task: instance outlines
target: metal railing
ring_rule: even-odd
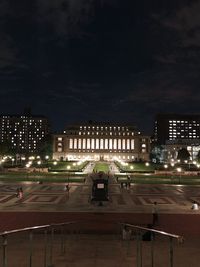
[[[60,252],[64,254],[66,252],[65,241],[65,231],[64,231],[66,227],[71,225],[75,225],[76,223],[75,221],[71,221],[71,222],[55,224],[44,225],[40,226],[29,227],[21,229],[6,231],[0,233],[0,237],[2,237],[2,267],[8,267],[8,253],[9,237],[12,235],[21,233],[25,232],[26,234],[28,231],[29,240],[29,244],[27,244],[29,252],[28,259],[28,266],[31,267],[33,266],[33,251],[34,233],[42,232],[43,236],[44,244],[43,251],[44,261],[43,266],[46,267],[53,267],[53,253],[54,235],[56,231],[59,231],[61,236],[60,243]],[[74,233],[78,234],[78,232],[76,228],[70,228],[68,233],[70,234]],[[48,237],[49,235],[49,239],[48,241]]]
[[[83,233],[87,233],[91,231],[93,225],[95,225],[96,221],[85,221],[74,221],[63,223],[43,225],[8,231],[1,232],[0,237],[2,238],[1,251],[2,258],[0,262],[0,266],[5,267],[12,267],[12,253],[8,254],[11,248],[12,237],[16,234],[25,234],[25,243],[26,251],[23,251],[24,247],[20,253],[24,252],[23,257],[26,258],[24,265],[15,265],[18,266],[24,266],[33,267],[35,262],[33,257],[40,257],[40,265],[36,266],[55,267],[56,256],[57,254],[61,255],[65,255],[68,250],[67,244],[73,245],[73,242],[77,243],[77,239],[81,241],[80,234]],[[130,242],[134,243],[134,259],[135,257],[137,267],[142,267],[146,256],[143,252],[143,245],[142,245],[144,233],[150,233],[150,241],[147,246],[150,251],[150,256],[149,258],[150,262],[148,266],[152,267],[156,266],[155,257],[155,252],[160,253],[162,252],[155,247],[156,236],[159,235],[165,238],[169,239],[169,254],[169,266],[174,267],[174,248],[173,239],[177,240],[179,245],[184,241],[183,237],[178,235],[172,234],[162,231],[156,230],[151,228],[143,227],[126,223],[120,223],[118,224],[110,222],[110,227],[112,223],[112,230],[114,229],[115,236],[117,237],[116,232],[120,235],[121,240],[125,241],[127,247],[126,250],[127,256],[130,252],[131,246]],[[122,237],[123,230],[126,226],[126,231],[131,229],[131,236],[127,236],[125,240]],[[14,246],[14,251],[17,245],[19,251],[20,239],[18,235],[17,242]],[[37,242],[37,253],[34,249]],[[39,245],[37,238],[39,235]]]
[[[149,266],[154,267],[155,265],[155,251],[154,247],[155,239],[155,235],[159,235],[163,237],[169,238],[169,266],[172,267],[174,266],[174,260],[173,239],[177,240],[178,244],[183,244],[184,240],[183,236],[181,236],[162,231],[150,228],[144,227],[139,226],[126,223],[120,223],[120,231],[122,234],[122,240],[124,239],[123,236],[123,231],[127,231],[125,232],[129,234],[125,237],[125,241],[127,242],[127,254],[129,254],[130,248],[130,242],[133,237],[136,241],[136,259],[137,267],[142,267],[143,265],[142,244],[143,239],[143,235],[148,232],[148,236],[150,243],[150,262]]]

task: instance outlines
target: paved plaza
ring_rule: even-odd
[[[87,212],[99,210],[98,203],[91,203],[91,184],[70,184],[69,188],[70,188],[69,192],[65,192],[65,184],[49,184],[27,183],[19,184],[10,183],[6,184],[0,184],[0,211],[64,211],[62,212],[70,211],[76,212],[78,211]],[[109,185],[109,201],[103,203],[103,208],[101,209],[105,212],[118,212],[151,213],[152,205],[155,201],[158,203],[159,213],[174,213],[179,214],[184,213],[188,214],[189,213],[194,214],[194,211],[191,210],[191,206],[193,201],[200,203],[200,186],[161,185],[147,185],[131,184],[130,189],[121,188],[119,184],[115,183]],[[18,187],[23,187],[23,199],[16,198],[16,191]]]
[[[54,223],[58,223],[70,221],[77,221],[84,222],[86,232],[89,231],[89,235],[82,235],[80,240],[69,239],[68,252],[64,257],[59,253],[55,253],[54,258],[55,266],[64,267],[70,266],[91,267],[107,266],[111,267],[118,266],[124,267],[135,266],[136,262],[136,241],[131,241],[130,245],[131,250],[128,256],[127,249],[115,234],[113,237],[113,225],[119,222],[126,222],[138,225],[145,226],[152,222],[152,207],[155,200],[158,204],[159,218],[159,222],[156,229],[170,232],[176,234],[183,235],[185,239],[185,243],[179,247],[175,241],[175,267],[199,267],[200,243],[199,239],[200,235],[200,211],[194,211],[190,209],[193,201],[200,203],[200,186],[164,185],[147,185],[131,184],[130,188],[123,188],[112,178],[109,182],[109,201],[104,202],[100,207],[98,202],[91,202],[91,192],[92,184],[89,176],[84,184],[74,183],[69,185],[69,192],[65,191],[66,184],[32,183],[0,183],[0,227],[1,231],[31,226]],[[157,266],[162,267],[169,266],[168,242],[157,239],[157,244],[159,251],[156,256]],[[16,245],[19,239],[16,239],[16,243],[13,242],[12,248],[13,257],[9,260],[16,259],[9,267],[23,267],[27,266],[27,259],[20,253],[25,250]],[[150,243],[143,243],[143,252],[145,256],[143,266],[149,266],[150,252]],[[37,266],[43,266],[43,256],[39,257],[40,250],[37,245],[35,254],[36,256]],[[16,198],[16,192],[19,187],[23,187],[23,199]],[[21,240],[21,245],[26,247],[27,241]],[[35,235],[34,240],[39,237]],[[78,252],[80,257],[76,256]]]
[[[199,225],[200,221],[200,210],[194,212],[191,208],[193,200],[200,204],[200,186],[162,185],[146,185],[132,184],[129,189],[123,188],[112,178],[109,183],[109,201],[104,201],[101,207],[98,202],[91,202],[91,191],[92,185],[89,176],[84,184],[69,184],[69,191],[65,191],[65,184],[32,183],[14,184],[15,183],[0,184],[0,204],[1,218],[6,218],[0,221],[0,225],[2,230],[13,229],[14,225],[20,227],[37,225],[46,223],[63,222],[71,220],[82,220],[87,219],[100,221],[108,220],[128,222],[144,226],[152,222],[152,208],[155,201],[158,203],[159,221],[158,229],[170,231],[180,234],[188,234],[189,232],[195,234],[200,233]],[[16,195],[16,191],[18,187],[23,187],[23,198],[19,199]],[[21,215],[22,212],[27,214],[24,219]],[[189,227],[193,221],[193,228]]]

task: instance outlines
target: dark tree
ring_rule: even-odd
[[[49,137],[48,135],[42,143],[40,147],[39,153],[42,158],[45,158],[46,154],[47,156],[48,154],[49,158],[52,158],[53,151],[52,147],[53,149],[53,143],[52,136],[49,135]]]
[[[155,163],[160,163],[162,161],[163,157],[163,153],[164,149],[163,146],[159,145],[155,145],[152,149],[150,155],[150,160]]]
[[[190,154],[186,148],[182,148],[178,151],[178,155],[177,158],[178,159],[182,162],[186,160],[189,160],[190,156]]]
[[[1,157],[5,156],[9,154],[12,154],[12,151],[11,146],[9,142],[4,142],[0,143],[0,155]]]
[[[200,151],[199,149],[197,156],[197,160],[200,161]]]

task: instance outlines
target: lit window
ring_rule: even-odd
[[[87,139],[87,149],[90,149],[90,139]]]
[[[96,139],[96,149],[99,149],[99,139]]]
[[[95,140],[93,139],[91,139],[91,149],[95,149]]]

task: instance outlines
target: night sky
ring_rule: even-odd
[[[114,0],[0,0],[0,114],[17,114],[22,113],[25,107],[31,107],[33,114],[42,114],[49,117],[54,131],[60,131],[67,125],[73,123],[86,122],[90,120],[106,122],[114,122],[136,124],[144,133],[151,134],[155,114],[162,112],[191,113],[199,113],[200,85],[200,1],[186,0],[142,0],[138,1]]]

